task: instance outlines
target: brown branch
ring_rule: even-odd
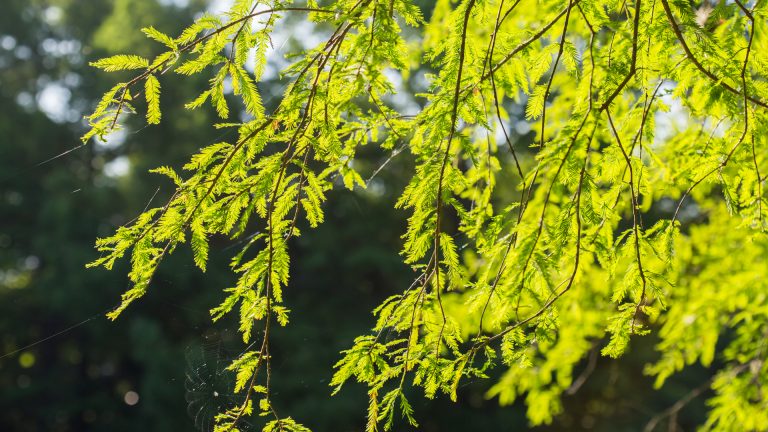
[[[440,273],[439,269],[440,261],[440,249],[441,221],[443,202],[442,196],[444,175],[457,126],[459,101],[464,62],[466,53],[465,49],[468,24],[472,9],[476,0],[470,0],[466,7],[463,21],[460,50],[459,53],[459,66],[455,85],[453,105],[451,115],[451,128],[448,137],[438,179],[438,183],[436,209],[436,217],[434,237],[435,275],[435,289],[437,301],[440,309],[442,320],[442,325],[436,343],[436,353],[439,357],[439,349],[442,339],[442,334],[447,321],[441,298]]]
[[[604,102],[599,110],[603,111],[607,109],[613,101],[621,92],[635,74],[636,72],[636,65],[638,45],[638,37],[640,24],[641,6],[641,0],[636,0],[635,7],[635,13],[633,25],[632,50],[631,54],[630,67],[629,71],[623,80]]]
[[[599,350],[599,347],[597,343],[593,343],[593,345],[589,352],[588,362],[585,368],[579,376],[573,381],[571,385],[565,392],[568,395],[573,395],[577,393],[579,389],[583,386],[594,371],[596,367]]]
[[[740,94],[743,98],[743,106],[744,128],[742,133],[739,139],[726,156],[716,167],[706,173],[692,184],[683,194],[677,206],[672,219],[673,223],[677,218],[680,210],[685,199],[689,196],[693,189],[714,173],[723,169],[729,162],[736,150],[743,142],[749,130],[749,101],[759,104],[749,97],[746,92]],[[745,90],[746,88],[746,70],[748,65],[754,34],[754,21],[750,27],[750,37],[747,45],[745,58],[742,66],[740,76]],[[661,0],[667,11],[668,9],[667,0]]]
[[[611,128],[616,138],[616,143],[620,150],[625,160],[629,174],[629,183],[630,187],[633,222],[634,244],[637,265],[642,284],[642,289],[640,297],[637,303],[631,325],[632,332],[634,332],[636,318],[646,298],[647,285],[647,281],[642,263],[642,258],[640,246],[639,217],[639,212],[638,195],[635,189],[634,180],[634,172],[630,158],[623,146],[609,110],[606,110],[607,117]]]
[[[567,7],[555,16],[552,21],[543,26],[542,28],[528,39],[521,43],[510,52],[486,73],[480,78],[480,82],[484,81],[488,78],[510,60],[517,54],[534,42],[538,40],[554,25],[564,16],[570,13],[571,8],[577,5],[582,0],[572,0]]]
[[[232,21],[213,31],[199,37],[193,41],[181,47],[177,51],[177,56],[168,59],[154,66],[149,68],[126,83],[123,88],[121,97],[113,120],[109,129],[114,129],[125,102],[126,97],[128,92],[131,87],[147,78],[149,75],[156,74],[160,71],[159,75],[169,71],[169,64],[178,60],[178,55],[191,50],[201,43],[214,36],[234,26],[242,23],[244,27],[246,21],[257,16],[269,13],[270,14],[283,11],[297,11],[321,13],[335,13],[335,11],[317,8],[297,7],[284,7],[282,8],[272,8],[267,10],[251,13],[236,20]]]
[[[753,103],[762,107],[768,108],[768,103],[762,100],[752,97],[747,94],[747,88],[745,87],[740,91],[731,86],[705,67],[698,58],[694,55],[686,42],[678,23],[675,20],[669,5],[668,0],[661,0],[661,2],[674,33],[685,53],[687,57],[702,73],[716,84],[719,85],[731,93],[744,97]],[[750,44],[751,46],[751,37]]]
[[[580,203],[583,183],[585,176],[591,144],[598,126],[597,119],[590,136],[584,161],[580,172],[579,183],[575,196],[577,209],[576,217],[577,225],[576,248],[574,262],[574,266],[570,277],[558,285],[558,289],[564,283],[566,284],[565,288],[551,296],[538,311],[526,318],[508,326],[498,333],[477,342],[472,346],[471,351],[476,352],[481,348],[501,338],[506,334],[529,323],[542,315],[573,286],[579,268],[581,247],[581,237],[582,225],[580,211]]]
[[[718,375],[714,375],[697,387],[692,390],[682,398],[665,410],[652,418],[646,425],[643,432],[652,432],[660,421],[664,419],[675,415],[696,398],[708,389],[717,376]],[[747,362],[739,365],[727,373],[734,377],[738,375],[750,366],[751,362]]]
[[[521,221],[528,202],[539,171],[538,165],[530,184],[527,188],[527,196],[525,192],[526,188],[525,179],[508,136],[501,120],[495,84],[495,73],[492,68],[490,74],[497,114],[500,123],[516,164],[520,176],[523,183],[523,187],[517,221],[518,225]],[[557,55],[544,96],[544,107],[541,124],[540,148],[544,147],[544,134],[546,110],[546,100],[550,90],[558,64],[563,52],[570,14],[573,4],[573,0],[569,0],[569,5],[566,10],[566,17],[562,32]],[[485,314],[506,266],[506,260],[513,246],[517,241],[518,235],[517,230],[510,238],[508,242],[498,270],[481,313],[478,334],[482,333]],[[555,176],[557,177],[569,153],[588,117],[589,110],[583,120]],[[543,229],[543,212],[536,239],[536,243]],[[523,277],[529,261],[534,251],[529,255],[521,272]],[[549,192],[543,208],[546,212]],[[518,307],[520,298],[518,296]]]

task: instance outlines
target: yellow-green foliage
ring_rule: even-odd
[[[469,377],[485,377],[490,367],[504,370],[487,394],[505,405],[523,397],[532,424],[549,423],[562,409],[560,396],[574,385],[574,368],[589,355],[623,356],[634,337],[657,331],[660,359],[646,368],[658,385],[689,364],[722,365],[713,382],[707,430],[768,430],[768,401],[759,386],[768,379],[768,245],[764,186],[768,165],[768,2],[720,2],[712,8],[676,0],[438,0],[428,24],[410,0],[341,0],[300,4],[239,0],[222,16],[203,15],[175,38],[149,26],[142,31],[166,50],[152,60],[126,53],[92,63],[105,71],[141,71],[108,91],[88,120],[92,129],[83,138],[104,137],[119,126],[122,116],[146,108],[147,123],[161,122],[161,81],[205,73],[210,83],[194,101],[164,101],[196,109],[209,102],[223,120],[242,110],[244,121],[217,126],[238,129],[238,139],[205,147],[178,173],[166,166],[154,171],[171,178],[177,190],[165,205],[149,210],[96,245],[103,256],[92,264],[111,268],[115,260],[130,254],[132,285],[111,318],[145,293],[161,260],[189,238],[196,265],[205,271],[212,234],[244,239],[245,246],[230,262],[239,279],[211,311],[214,320],[236,312],[247,351],[231,365],[243,401],[217,416],[217,431],[237,430],[239,420],[255,410],[267,418],[264,430],[308,430],[271,407],[269,383],[271,325],[289,322],[282,296],[289,295],[290,237],[300,235],[296,222],[303,217],[311,228],[322,223],[326,192],[334,187],[366,187],[354,164],[356,149],[370,142],[390,151],[405,145],[416,167],[396,206],[410,212],[401,255],[420,275],[377,309],[373,335],[361,336],[342,355],[331,383],[336,392],[351,378],[369,387],[368,431],[392,428],[396,411],[414,426],[418,415],[405,397],[404,386],[422,387],[427,398],[444,394],[455,400],[458,385]],[[266,113],[257,87],[266,65],[270,34],[285,14],[299,14],[331,30],[329,39],[299,55],[282,73],[289,84],[277,108]],[[384,102],[396,89],[387,77],[393,70],[407,77],[417,65],[432,68],[421,112],[401,112]],[[535,135],[533,150],[522,149],[512,134],[507,107],[522,102]],[[661,221],[648,221],[650,208],[669,206]],[[259,234],[247,237],[248,223],[260,225]],[[407,41],[403,25],[414,27]],[[502,176],[515,182],[499,187]],[[449,213],[457,224],[445,224]]]

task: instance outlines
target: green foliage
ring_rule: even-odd
[[[147,103],[147,122],[150,124],[159,124],[161,117],[160,104],[159,100],[160,94],[160,85],[158,80],[153,74],[146,77],[145,86],[145,95]]]
[[[142,31],[167,49],[150,61],[136,56],[116,56],[93,63],[106,71],[145,69],[108,92],[88,119],[92,129],[83,137],[104,136],[133,111],[131,89],[143,80],[148,124],[161,121],[159,77],[173,70],[182,75],[207,74],[210,86],[184,107],[195,109],[209,101],[222,120],[240,110],[240,122],[220,126],[237,128],[239,139],[203,147],[184,167],[183,177],[168,167],[155,170],[173,180],[176,191],[164,206],[146,210],[135,221],[96,243],[102,256],[91,264],[109,267],[130,253],[132,286],[109,317],[113,319],[148,290],[161,260],[189,238],[196,266],[205,271],[211,236],[242,237],[255,226],[258,231],[230,262],[238,279],[211,313],[214,320],[236,313],[246,352],[230,366],[243,401],[217,416],[216,431],[237,430],[240,419],[253,413],[256,397],[261,415],[270,417],[263,430],[307,430],[275,409],[270,396],[272,324],[288,324],[284,295],[290,276],[289,239],[300,235],[301,218],[312,228],[323,222],[326,192],[335,187],[367,187],[354,162],[362,145],[407,146],[416,167],[396,206],[410,212],[401,254],[418,276],[411,285],[376,308],[375,335],[358,337],[335,366],[334,393],[352,379],[369,386],[368,431],[393,429],[397,411],[413,427],[418,416],[406,398],[406,386],[421,387],[429,399],[441,393],[456,401],[458,384],[470,377],[484,377],[500,356],[504,371],[487,393],[504,405],[524,397],[532,424],[550,423],[563,409],[561,395],[574,385],[574,369],[597,345],[604,356],[618,358],[631,349],[632,339],[658,329],[660,359],[646,369],[660,384],[688,364],[722,362],[706,427],[721,430],[765,429],[767,403],[756,384],[767,378],[764,343],[768,322],[766,288],[764,182],[768,97],[763,71],[768,63],[768,37],[764,4],[722,4],[710,12],[676,1],[622,3],[606,0],[439,2],[428,24],[408,1],[379,2],[338,0],[308,7],[240,0],[222,17],[202,16],[174,38],[149,27]],[[310,21],[333,30],[327,41],[294,57],[281,76],[287,84],[278,107],[265,113],[258,84],[266,67],[269,36],[285,13],[304,13]],[[388,97],[399,90],[389,78],[394,71],[407,77],[414,62],[434,68],[418,114],[406,114]],[[520,149],[505,120],[512,104],[522,104],[536,138],[533,149]],[[646,226],[651,207],[675,202],[658,223]],[[424,30],[417,36],[401,28],[401,22]],[[503,175],[514,177],[513,186],[500,184]]]
[[[148,60],[136,55],[116,55],[111,57],[101,59],[90,63],[91,66],[96,67],[105,71],[110,72],[123,70],[140,69],[148,68],[149,64]]]

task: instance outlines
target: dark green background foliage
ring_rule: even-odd
[[[115,306],[127,286],[126,269],[85,271],[84,264],[96,258],[92,240],[108,234],[140,212],[157,189],[156,203],[165,201],[171,192],[168,183],[146,171],[160,165],[180,166],[196,148],[215,141],[221,134],[208,126],[213,118],[209,110],[185,111],[177,101],[189,101],[204,87],[203,79],[170,80],[163,84],[163,124],[150,127],[135,123],[119,146],[78,145],[84,127],[78,120],[116,79],[96,72],[86,63],[103,56],[124,52],[153,54],[154,47],[137,29],[150,24],[174,35],[207,6],[202,1],[164,2],[150,0],[4,0],[0,17],[0,356],[0,431],[167,431],[206,428],[231,385],[222,367],[241,350],[231,322],[211,323],[208,310],[221,300],[220,288],[233,282],[225,264],[237,249],[225,239],[213,239],[207,274],[195,269],[188,251],[179,251],[163,263],[149,293],[119,320],[110,323],[103,314]],[[364,387],[348,386],[336,397],[328,397],[332,366],[361,330],[372,326],[371,308],[409,284],[414,276],[397,255],[407,214],[392,208],[410,168],[405,160],[394,158],[379,176],[381,186],[373,192],[333,192],[327,203],[325,223],[292,242],[291,325],[276,330],[274,403],[316,431],[355,431],[363,429],[366,400]],[[600,357],[593,366],[586,362],[579,367],[592,374],[586,384],[564,400],[566,414],[539,430],[641,430],[647,421],[709,378],[707,370],[690,370],[672,379],[658,392],[652,392],[652,379],[642,375],[642,364],[655,358],[651,337],[634,344],[630,353],[619,361]],[[443,399],[427,401],[415,391],[412,399],[423,431],[520,430],[528,426],[520,403],[506,408],[484,398],[487,382],[474,381],[461,388],[457,405]],[[51,86],[68,89],[67,111],[45,115],[43,108]],[[674,419],[683,427],[703,421],[704,405],[698,398]],[[361,173],[372,173],[387,157],[369,147],[358,158]],[[265,82],[259,87],[269,105],[270,94],[280,94],[278,83]],[[123,395],[132,390],[140,395],[138,404],[126,405]],[[128,172],[115,176],[114,168],[129,159]],[[421,5],[428,17],[431,4]],[[77,324],[54,338],[43,340]]]

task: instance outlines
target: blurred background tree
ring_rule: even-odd
[[[93,59],[122,52],[151,53],[154,47],[137,29],[150,24],[174,35],[204,9],[222,6],[201,0],[5,0],[0,19],[0,319],[0,431],[154,431],[207,429],[220,403],[227,400],[228,376],[221,369],[236,353],[230,348],[237,335],[225,331],[229,323],[211,324],[208,309],[220,301],[221,287],[233,282],[225,267],[233,245],[225,241],[214,242],[210,270],[203,276],[181,250],[164,263],[150,293],[120,320],[108,323],[103,314],[114,306],[127,285],[125,269],[85,271],[83,265],[96,257],[92,242],[137,215],[151,198],[161,203],[171,192],[169,185],[146,171],[162,164],[179,166],[193,150],[223,137],[208,126],[212,114],[204,110],[186,111],[178,104],[164,102],[165,120],[160,126],[130,128],[108,144],[78,145],[83,128],[80,118],[115,80],[86,66]],[[371,326],[370,309],[414,278],[397,254],[406,214],[393,209],[408,163],[393,157],[372,188],[362,192],[334,191],[328,202],[326,222],[295,241],[291,304],[294,313],[291,325],[278,331],[275,357],[288,360],[275,366],[282,380],[275,383],[274,400],[316,431],[355,431],[363,429],[366,399],[363,388],[351,386],[332,399],[328,385],[334,363],[360,329]],[[647,421],[708,380],[707,370],[691,370],[675,378],[659,392],[653,392],[650,379],[642,375],[642,365],[654,357],[651,338],[633,345],[633,352],[618,362],[596,357],[581,366],[589,380],[565,399],[566,413],[544,430],[641,430]],[[458,405],[444,400],[429,401],[413,396],[423,431],[520,430],[527,426],[522,405],[503,407],[484,397],[488,385],[480,380],[461,389]],[[201,78],[169,81],[164,86],[164,101],[190,100],[204,85]],[[674,423],[682,427],[703,421],[705,410],[700,398],[674,416]],[[282,32],[284,39],[273,41],[279,67],[281,48],[312,37],[313,28],[303,27]],[[386,160],[371,151],[358,157],[370,174]],[[273,81],[260,84],[266,101],[281,92],[275,71]],[[516,130],[519,139],[531,140],[528,125],[521,119]],[[279,356],[280,347],[292,347],[292,356]],[[427,0],[421,4],[427,16],[433,4]],[[339,255],[339,243],[355,253]],[[522,119],[521,106],[508,108]],[[409,86],[421,85],[415,75]]]

